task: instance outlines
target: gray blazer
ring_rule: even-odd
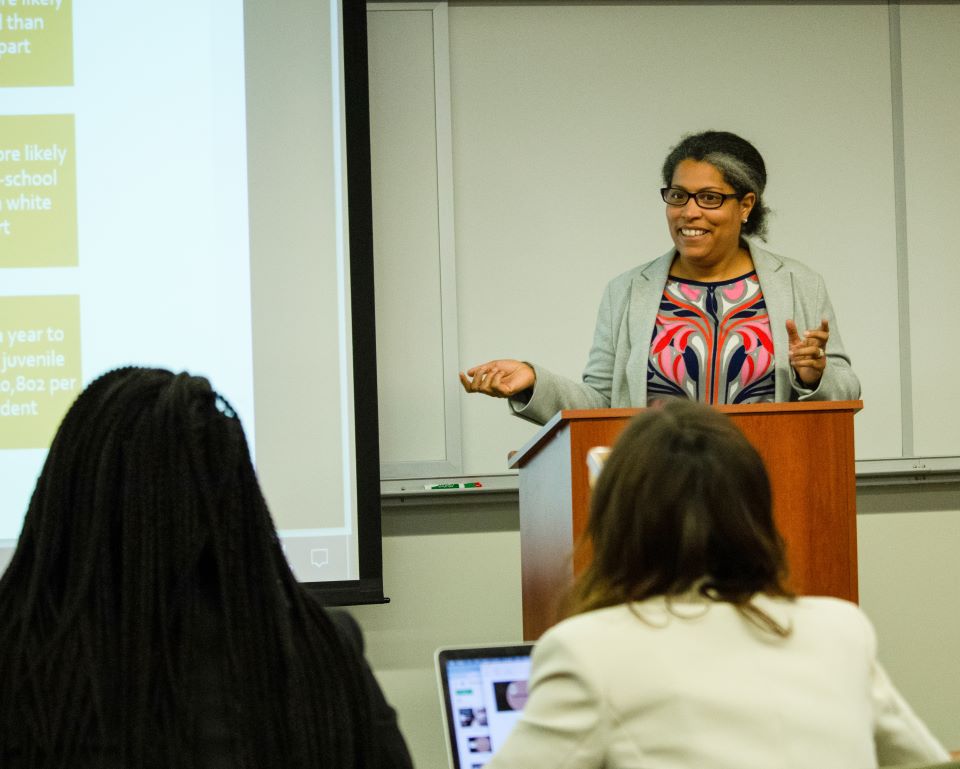
[[[526,404],[515,398],[509,401],[512,413],[541,425],[562,409],[643,407],[647,405],[647,363],[656,316],[675,251],[671,250],[661,257],[618,276],[607,285],[599,309],[592,349],[580,384],[533,363],[537,382]],[[821,276],[800,262],[776,255],[747,242],[765,300],[773,337],[775,364],[775,401],[780,402],[810,400],[852,400],[860,397],[860,385],[844,349],[835,315]],[[827,365],[817,389],[806,389],[794,376],[787,357],[788,343],[785,321],[792,318],[800,331],[819,326],[822,317],[829,321],[830,337],[827,349]]]

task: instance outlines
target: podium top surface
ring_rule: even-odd
[[[599,409],[564,410],[557,412],[522,448],[511,455],[508,461],[508,468],[515,469],[521,467],[558,431],[568,424],[584,421],[613,420],[628,419],[646,409],[640,408],[603,408]],[[845,412],[856,413],[864,407],[861,400],[853,401],[802,401],[779,403],[766,403],[713,406],[717,410],[728,414],[746,416],[769,414],[789,414],[807,412]]]

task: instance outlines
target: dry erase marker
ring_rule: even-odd
[[[444,490],[471,489],[482,488],[482,484],[479,482],[468,482],[466,483],[444,483],[424,486],[424,490]]]

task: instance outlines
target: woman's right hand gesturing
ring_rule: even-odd
[[[536,378],[533,368],[525,362],[509,359],[499,359],[475,366],[459,374],[461,382],[467,393],[478,392],[494,397],[506,398],[515,396],[519,393],[534,386]]]

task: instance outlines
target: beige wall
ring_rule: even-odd
[[[858,536],[860,603],[876,625],[881,659],[904,695],[949,749],[960,749],[960,551],[960,483],[910,488],[879,488],[858,494]]]
[[[418,769],[443,769],[447,764],[433,655],[437,647],[519,640],[522,634],[518,513],[516,502],[487,505],[447,507],[387,508],[383,518],[384,589],[391,602],[382,606],[355,607],[352,611],[364,629],[369,659],[391,703],[398,711],[401,725]]]

